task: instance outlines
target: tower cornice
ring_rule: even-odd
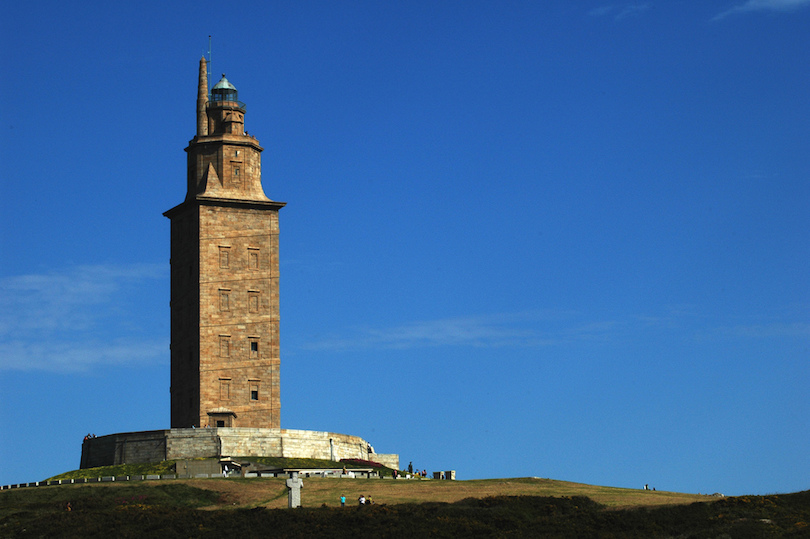
[[[187,152],[197,146],[220,144],[224,144],[242,146],[249,146],[255,148],[260,152],[264,150],[256,138],[250,135],[220,134],[207,136],[196,136],[190,141],[188,147],[184,149]]]
[[[189,209],[204,206],[216,206],[249,209],[278,210],[286,206],[287,202],[269,201],[256,201],[200,196],[189,199],[163,213],[165,217],[171,218],[188,210]]]

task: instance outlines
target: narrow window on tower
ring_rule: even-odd
[[[250,401],[259,401],[259,395],[260,385],[259,381],[251,380],[250,383]]]
[[[219,291],[220,307],[220,311],[226,312],[230,310],[229,300],[230,294],[230,289],[220,289]]]
[[[220,335],[220,357],[225,358],[230,357],[230,335]]]
[[[248,248],[249,270],[259,270],[259,249],[253,248]]]
[[[248,304],[250,313],[259,313],[259,291],[248,291]]]
[[[230,385],[231,379],[220,379],[220,400],[230,400]]]
[[[258,338],[250,337],[249,339],[250,359],[259,359],[259,342]]]
[[[220,268],[225,269],[230,268],[230,247],[226,246],[219,246],[219,264]]]

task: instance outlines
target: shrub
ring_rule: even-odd
[[[384,465],[373,461],[353,458],[347,459],[341,459],[340,462],[353,465],[360,466],[378,468],[385,468]]]

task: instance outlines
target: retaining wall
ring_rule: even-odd
[[[334,460],[353,458],[375,461],[395,469],[399,469],[399,457],[395,454],[368,453],[369,444],[361,437],[320,431],[262,428],[203,428],[199,429],[176,429],[120,433],[86,439],[82,445],[81,468],[89,468],[101,466],[155,462],[166,460],[227,457],[264,457],[311,458]]]

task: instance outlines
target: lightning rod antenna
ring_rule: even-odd
[[[210,80],[211,68],[211,35],[209,35],[208,59],[207,68],[207,75],[210,82],[211,78]]]

